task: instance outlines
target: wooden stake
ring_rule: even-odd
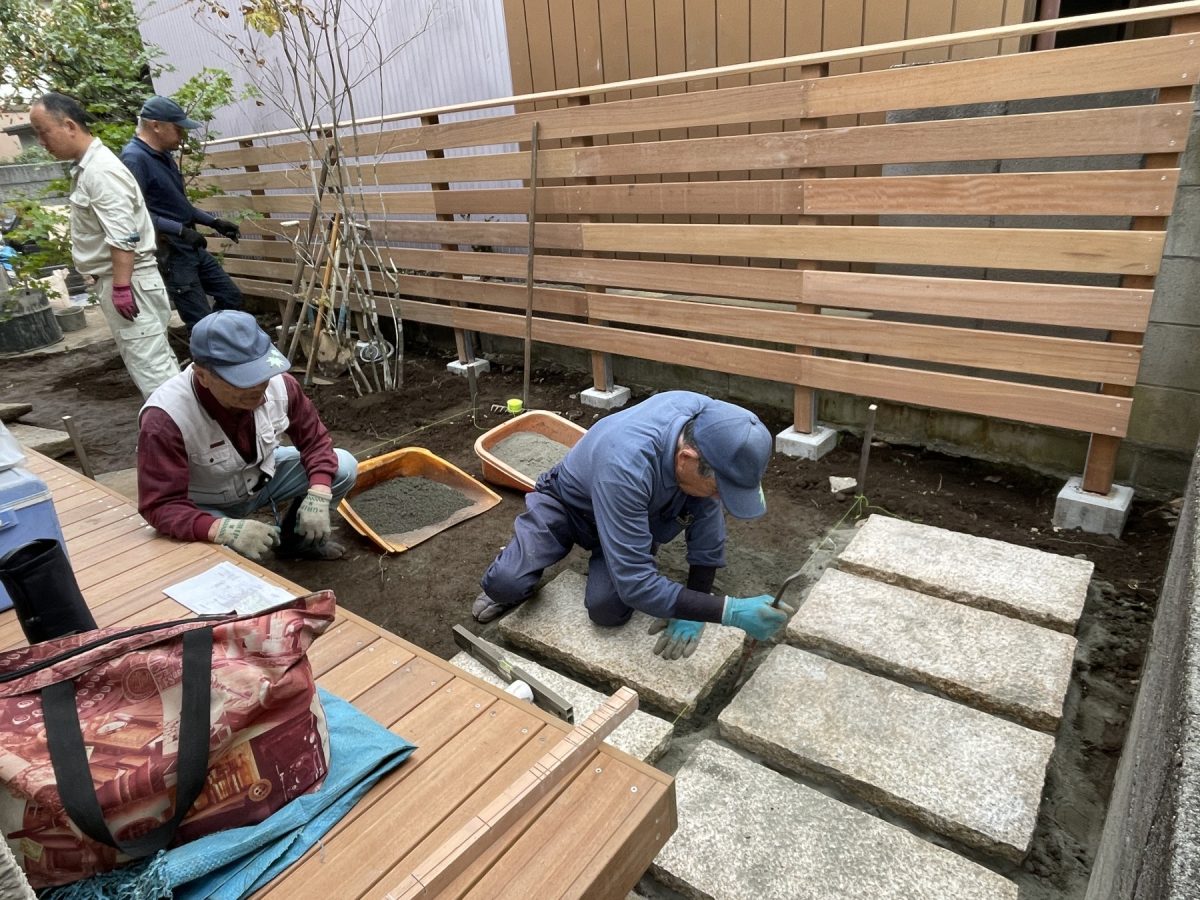
[[[60,417],[71,440],[74,452],[79,462],[82,473],[88,478],[94,480],[95,476],[74,420],[72,416],[67,415]]]
[[[531,359],[535,238],[536,232],[537,172],[539,121],[534,121],[531,134],[530,165],[530,188],[528,222],[525,323],[524,346],[523,407],[529,408],[530,401],[529,394]]]

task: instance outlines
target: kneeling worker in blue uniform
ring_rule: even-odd
[[[772,596],[738,598],[711,594],[717,568],[724,567],[726,533],[722,508],[738,519],[755,519],[767,511],[761,483],[772,449],[771,433],[752,412],[690,391],[661,393],[596,423],[557,465],[540,476],[526,499],[526,510],[514,521],[514,535],[487,570],[472,611],[477,621],[488,622],[532,596],[545,568],[566,556],[575,544],[591,552],[584,600],[591,621],[602,626],[625,625],[635,609],[658,618],[650,633],[662,632],[654,652],[671,660],[694,653],[706,621],[737,626],[759,641],[772,637],[788,618],[785,610],[772,608]],[[689,571],[686,586],[659,574],[654,556],[659,546],[681,533],[685,533]]]

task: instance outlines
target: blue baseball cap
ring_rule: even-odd
[[[190,341],[190,352],[194,363],[212,371],[224,381],[237,388],[249,388],[264,383],[277,374],[288,371],[290,364],[285,356],[277,350],[266,333],[258,325],[254,317],[247,312],[232,310],[219,310],[206,316],[194,326]]]
[[[714,472],[722,504],[731,515],[740,519],[754,519],[766,514],[766,503],[761,484],[773,447],[772,435],[756,415],[740,407],[723,401],[714,400],[693,419],[693,435],[697,449]]]
[[[144,119],[165,122],[178,125],[186,130],[192,130],[200,127],[200,123],[188,117],[184,109],[176,102],[166,97],[155,95],[145,101],[140,111],[139,116]]]

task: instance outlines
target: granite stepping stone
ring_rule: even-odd
[[[879,515],[871,515],[838,558],[839,569],[1069,633],[1073,633],[1081,613],[1094,566],[1092,562]]]
[[[745,634],[739,629],[707,624],[696,652],[687,659],[665,660],[652,652],[659,636],[646,633],[653,619],[637,611],[628,623],[616,628],[599,627],[590,622],[583,601],[585,577],[571,570],[564,570],[525,603],[498,621],[501,635],[512,644],[533,650],[539,657],[549,659],[615,689],[625,685],[637,691],[641,701],[678,715],[686,713],[707,696],[722,674],[738,660]]]
[[[679,827],[652,864],[655,877],[686,896],[718,900],[944,900],[1016,900],[1017,885],[986,868],[897,827],[797,783],[713,741],[702,741],[675,777]]]
[[[16,420],[32,411],[32,404],[26,403],[0,402],[0,422],[7,423],[15,422]]]
[[[926,686],[947,696],[989,712],[1005,714],[1030,727],[1050,731],[1057,729],[1069,685],[1076,643],[1075,638],[1036,625],[837,570],[826,569],[786,628],[786,643],[817,650],[872,671]]]
[[[59,458],[73,451],[73,446],[69,434],[64,431],[49,429],[18,422],[14,422],[6,426],[10,432],[23,447],[53,458]]]
[[[653,763],[666,752],[674,731],[673,724],[638,709],[613,732],[606,742],[642,760]],[[561,696],[574,707],[576,723],[582,722],[607,699],[605,695],[510,651],[496,648],[496,652]],[[472,675],[502,688],[508,684],[464,651],[453,656],[450,662]]]
[[[1026,855],[1032,838],[1048,765],[1054,746],[1054,737],[789,646],[776,646],[719,717],[720,735],[784,768],[827,778],[843,785],[867,801],[892,810],[967,845],[1018,862]]]

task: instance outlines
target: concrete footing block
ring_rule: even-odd
[[[775,436],[775,451],[787,456],[817,461],[833,450],[837,445],[838,432],[832,428],[817,425],[811,433],[801,433],[791,426]]]
[[[629,387],[615,386],[609,390],[601,390],[597,388],[589,388],[580,392],[580,400],[583,405],[606,410],[620,408],[630,401],[631,393]]]
[[[985,867],[796,782],[713,741],[703,741],[676,775],[678,828],[654,862],[653,877],[687,896],[729,900],[846,900],[859,897],[874,900],[1017,900],[1016,885]]]
[[[464,363],[458,360],[454,360],[447,364],[447,371],[455,375],[462,377],[467,377],[473,370],[476,376],[488,373],[490,370],[490,361],[483,359],[476,359],[469,363]]]
[[[1087,533],[1106,534],[1119,537],[1129,516],[1134,494],[1133,488],[1114,484],[1108,494],[1102,495],[1083,491],[1081,477],[1074,476],[1069,479],[1057,496],[1052,522],[1054,526],[1069,529],[1078,528]]]

